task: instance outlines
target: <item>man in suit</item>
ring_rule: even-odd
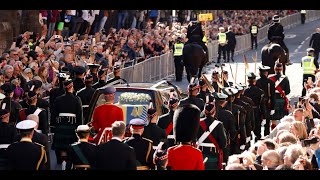
[[[234,61],[234,53],[236,45],[236,40],[235,33],[231,30],[233,30],[232,26],[229,26],[227,31],[226,34],[228,40],[226,49],[227,51],[227,62],[230,62],[230,58],[231,59],[233,63]]]
[[[124,138],[125,134],[126,124],[122,121],[115,121],[112,125],[112,139],[106,143],[97,146],[96,153],[96,168],[99,170],[135,170],[137,169],[136,160],[136,155],[134,149],[127,144],[122,142]]]

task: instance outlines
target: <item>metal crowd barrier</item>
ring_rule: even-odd
[[[173,74],[175,70],[173,56],[172,52],[169,52],[160,56],[153,57],[136,64],[130,67],[123,68],[121,72],[121,76],[129,82],[154,82],[167,77]],[[237,43],[235,51],[235,55],[240,54],[247,51],[251,48],[251,37],[249,33],[245,35],[239,36],[236,37]],[[284,26],[285,30],[291,28],[302,22],[301,21],[301,17],[300,12],[285,17],[280,20],[280,23]],[[215,61],[218,55],[218,45],[216,40],[212,40],[207,44],[210,62]],[[308,10],[306,17],[306,22],[314,21],[320,18],[320,10]],[[267,33],[269,25],[259,28],[258,43],[264,42],[267,38]]]

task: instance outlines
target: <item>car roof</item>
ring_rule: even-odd
[[[152,83],[130,83],[130,84],[129,88],[126,84],[118,84],[113,86],[113,87],[118,88],[123,88],[138,89],[153,90],[157,90],[162,91],[160,90],[170,88],[174,89],[173,87],[165,84],[162,84],[156,87],[157,88],[152,87],[156,84]]]

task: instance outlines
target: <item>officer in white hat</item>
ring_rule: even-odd
[[[47,158],[45,149],[43,145],[36,143],[32,142],[33,132],[34,134],[34,128],[35,128],[37,124],[35,121],[31,120],[24,120],[19,122],[16,126],[16,127],[20,133],[21,137],[21,138],[20,142],[16,142],[12,144],[7,148],[8,158],[8,165],[9,170],[44,170],[45,168],[45,163],[47,162]]]
[[[220,63],[221,55],[222,54],[224,62],[226,62],[226,45],[228,40],[227,39],[227,35],[226,35],[224,27],[219,27],[219,33],[217,35],[218,45],[219,43],[218,50],[218,54],[217,63]]]
[[[310,77],[313,83],[314,81],[315,83],[315,75],[318,71],[319,67],[319,63],[318,62],[314,57],[314,51],[316,51],[312,48],[308,48],[307,51],[307,55],[302,58],[301,62],[303,73],[303,83],[302,81],[303,87],[302,96],[305,96],[306,94],[305,84]]]

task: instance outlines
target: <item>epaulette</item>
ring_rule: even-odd
[[[148,141],[151,143],[153,143],[153,141],[147,138],[143,137],[141,138]]]
[[[45,147],[43,145],[36,142],[33,142],[33,143],[42,147]]]

